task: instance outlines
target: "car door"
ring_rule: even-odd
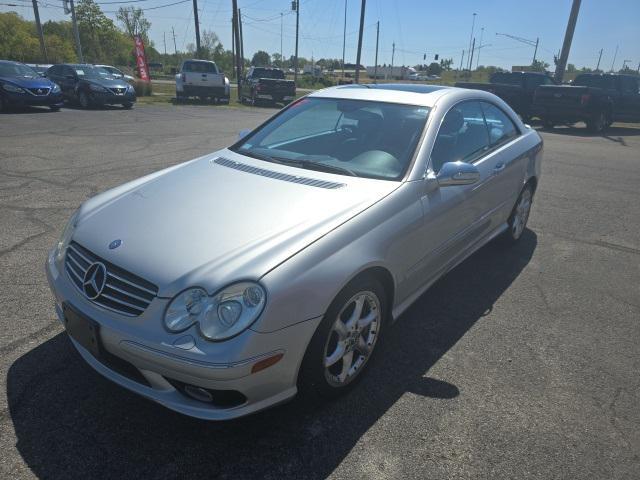
[[[77,75],[74,69],[67,65],[63,65],[62,70],[61,81],[60,86],[62,90],[64,96],[69,99],[75,99],[77,79]]]
[[[420,271],[416,277],[426,284],[438,276],[465,255],[468,250],[490,232],[493,225],[487,215],[495,206],[497,199],[492,187],[494,180],[497,160],[495,156],[486,154],[490,149],[489,135],[480,102],[476,101],[464,101],[453,106],[445,115],[439,129],[431,154],[424,194],[421,199],[424,215],[421,238],[424,246],[424,255],[417,267]],[[480,172],[480,178],[476,183],[469,185],[452,185],[444,187],[439,186],[436,179],[438,172],[445,163],[458,161],[474,164]]]

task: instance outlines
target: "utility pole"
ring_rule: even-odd
[[[72,22],[74,31],[74,35],[76,43],[76,47],[78,59],[80,63],[84,63],[84,62],[78,27],[75,12],[74,0],[70,0],[70,6],[72,18]]]
[[[244,74],[245,59],[244,55],[243,40],[243,31],[242,26],[241,9],[238,9],[238,22],[240,41],[239,46],[238,48],[240,52],[241,62],[241,73]]]
[[[166,42],[166,32],[163,31],[163,39],[164,49],[164,53],[165,57],[167,55]],[[165,60],[166,62],[166,59]]]
[[[47,53],[46,50],[43,33],[42,27],[40,19],[38,5],[37,0],[32,0],[37,31],[39,38],[41,53],[44,60],[44,63],[48,63]]]
[[[233,64],[235,65],[236,60],[236,56],[235,51],[236,53],[235,36],[235,20],[232,16],[232,52]],[[235,78],[235,68],[232,68],[233,73],[232,74]]]
[[[456,80],[460,74],[462,70],[463,63],[465,54],[465,50],[463,49],[462,51],[460,63],[459,69],[457,71],[455,75]]]
[[[239,38],[238,17],[237,0],[232,0],[233,16],[233,21],[232,19],[233,26],[233,30],[235,45],[236,46],[235,51],[236,74],[237,82],[237,91],[238,101],[241,102],[241,76],[240,57]]]
[[[469,64],[472,68],[473,59],[475,48],[475,36],[473,39],[471,53],[469,63]],[[470,74],[471,73],[471,69],[469,69]]]
[[[355,79],[355,84],[359,83],[359,76],[361,56],[362,42],[364,23],[365,14],[366,0],[362,0],[361,9],[360,23],[358,44],[356,64]]]
[[[343,37],[343,42],[342,63],[342,77],[344,80],[345,76],[345,59],[346,37],[346,33],[347,11],[347,0],[345,0],[344,22]]]
[[[617,44],[616,47],[613,60],[612,62],[611,69],[610,71],[612,72],[614,71],[614,67],[617,56],[618,51],[619,47]]]
[[[295,6],[296,16],[296,35],[295,48],[294,71],[294,83],[297,83],[298,71],[298,54],[299,32],[299,10],[300,4],[299,0],[293,0],[292,7]]]
[[[640,75],[640,61],[637,68],[637,73],[639,73]]]
[[[603,49],[601,49],[599,53],[599,56],[596,68],[595,70],[598,71],[602,56],[603,52]]]
[[[476,69],[478,69],[481,49],[483,45],[482,44],[484,29],[484,27],[482,27],[481,30],[480,40],[476,62]]]
[[[394,65],[395,47],[395,42],[393,42],[392,47],[392,53],[391,66],[390,70],[392,79],[393,79],[393,69]],[[385,81],[387,77],[385,73]]]
[[[198,11],[197,0],[193,0],[193,11],[195,24],[196,44],[196,58],[200,58],[201,54],[200,32],[199,27],[199,22]]]
[[[281,68],[284,68],[283,49],[283,12],[280,13],[281,19],[281,37],[280,48]]]
[[[379,22],[380,24],[379,20],[377,23],[376,40],[376,48],[374,72],[374,83],[377,83],[377,78],[378,60],[378,56],[379,36]]]
[[[474,31],[476,17],[477,15],[477,13],[473,13],[472,26],[469,43],[469,49],[468,51],[470,52],[472,47],[472,43]],[[468,63],[468,70],[471,70],[471,63]],[[472,56],[469,56],[469,60],[471,57]]]
[[[555,72],[554,78],[558,83],[562,82],[566,66],[573,37],[580,7],[581,0],[573,0],[573,2],[566,30],[561,53]]]
[[[174,54],[177,54],[177,51],[176,40],[174,27],[172,25],[172,31],[174,47]]]

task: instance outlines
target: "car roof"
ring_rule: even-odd
[[[332,87],[314,92],[309,95],[310,97],[327,98],[339,98],[378,101],[392,103],[409,104],[427,106],[433,106],[436,101],[447,93],[455,91],[460,92],[465,90],[452,87],[437,85],[422,85],[395,83],[389,83],[385,84],[354,84]]]

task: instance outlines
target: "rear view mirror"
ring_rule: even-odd
[[[476,183],[480,178],[480,173],[476,166],[464,162],[458,161],[456,162],[448,162],[442,165],[436,177],[439,186],[468,185]]]
[[[247,136],[252,131],[249,129],[243,129],[239,132],[238,136],[238,140],[240,140]]]

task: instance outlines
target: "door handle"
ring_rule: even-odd
[[[503,162],[499,162],[494,168],[494,174],[498,174],[504,170],[506,168],[506,164]]]

